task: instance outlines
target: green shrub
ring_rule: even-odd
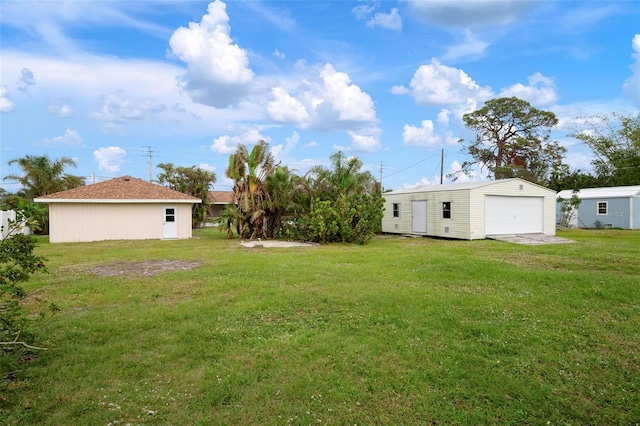
[[[364,244],[374,236],[379,228],[383,213],[382,208],[383,200],[379,195],[355,194],[349,197],[342,195],[333,202],[328,200],[316,201],[313,208],[309,214],[286,227],[282,236],[321,243],[334,242],[340,242]]]

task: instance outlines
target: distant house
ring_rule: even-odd
[[[555,218],[556,192],[521,179],[514,178],[485,182],[473,182],[426,186],[414,189],[398,190],[382,194],[385,200],[382,227],[383,233],[392,233],[444,237],[470,240],[481,239],[494,235],[525,234],[537,233],[555,236]]]
[[[209,191],[209,198],[211,205],[211,217],[215,218],[220,217],[222,212],[228,204],[234,204],[234,195],[233,191]]]
[[[192,237],[192,204],[201,203],[201,199],[129,176],[123,176],[111,180],[47,195],[33,200],[39,203],[47,203],[49,207],[50,232],[49,237],[51,243],[111,240],[164,239],[183,239]]]
[[[581,202],[571,224],[571,225],[582,228],[594,228],[598,225],[609,228],[640,229],[640,185],[634,186],[605,187],[601,188],[587,188],[579,190],[577,195]],[[558,193],[557,199],[569,200],[573,195],[573,190],[565,190]],[[562,203],[558,200],[556,210],[556,220],[558,224],[562,221]]]

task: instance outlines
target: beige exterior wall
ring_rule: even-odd
[[[385,211],[382,223],[382,231],[388,233],[411,234],[413,230],[412,207],[412,201],[427,201],[427,235],[454,238],[469,239],[469,190],[456,190],[454,191],[422,192],[394,194],[384,194],[385,201],[384,205]],[[444,219],[442,212],[442,202],[451,202],[452,215],[451,219]],[[401,217],[393,218],[393,203],[399,203]]]
[[[555,219],[556,192],[547,188],[526,181],[518,180],[506,180],[493,185],[482,187],[473,191],[471,204],[472,208],[477,214],[472,215],[472,231],[476,234],[482,234],[482,236],[473,238],[485,238],[485,203],[487,195],[522,197],[541,197],[544,199],[543,204],[543,233],[547,235],[555,235],[556,226]]]
[[[412,231],[412,219],[411,200],[425,200],[426,195],[423,193],[409,193],[395,194],[387,193],[382,195],[385,200],[383,207],[384,209],[384,213],[382,221],[382,232],[385,233],[410,234]],[[393,204],[397,203],[399,208],[399,217],[393,217]]]
[[[49,203],[50,231],[50,243],[113,240],[163,239],[164,207],[172,207],[176,208],[177,232],[177,239],[192,238],[191,217],[191,204],[151,203],[65,203]]]
[[[544,227],[544,233],[548,235],[555,235],[555,219],[556,193],[546,188],[521,180],[516,179],[500,181],[470,189],[440,190],[412,192],[390,193],[382,194],[385,199],[384,208],[384,216],[382,222],[382,233],[411,234],[413,225],[412,216],[412,200],[427,200],[427,235],[432,236],[473,240],[486,238],[485,229],[485,201],[487,195],[522,197],[544,197],[543,215]],[[442,219],[442,202],[451,202],[452,210],[452,219]],[[393,203],[400,203],[400,217],[393,218]]]

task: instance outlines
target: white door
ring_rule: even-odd
[[[543,202],[545,200],[541,197],[519,197],[497,196],[486,196],[485,203],[485,235],[543,233],[544,227]]]
[[[427,233],[427,201],[412,201],[412,233],[425,234]]]
[[[164,208],[163,231],[163,239],[173,239],[177,238],[178,234],[177,209],[174,207],[166,206]]]

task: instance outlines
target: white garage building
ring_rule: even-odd
[[[515,178],[484,182],[472,182],[425,186],[419,188],[393,191],[383,194],[385,199],[382,232],[474,240],[496,235],[527,234],[536,233],[550,235],[555,235],[556,192],[524,180]]]

